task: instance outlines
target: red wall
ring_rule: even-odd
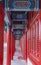
[[[27,31],[27,36],[26,38],[26,33],[24,34],[20,40],[20,43],[21,51],[23,55],[24,59],[26,59],[26,56],[28,60],[28,56],[31,61],[32,61],[33,65],[41,65],[41,10],[37,12],[33,12],[32,16],[34,17],[32,19],[31,17],[31,22],[29,26],[29,29]],[[27,50],[27,57],[26,55],[26,51]],[[27,45],[27,49],[26,49],[26,45]],[[27,42],[26,40],[27,38]],[[35,15],[35,13],[36,13],[36,14]],[[30,18],[29,17],[29,19],[30,19]],[[29,20],[29,22],[30,22],[30,21]],[[26,44],[26,43],[27,43],[28,44]]]
[[[27,43],[28,47],[27,45],[28,49],[27,48],[28,57],[32,60],[33,64],[34,65],[41,65],[41,11],[39,11],[36,16],[37,17],[32,18],[32,23],[31,23],[28,31],[27,32]],[[34,13],[36,13],[35,11],[33,14],[36,15]]]

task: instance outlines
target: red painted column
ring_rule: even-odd
[[[0,65],[3,65],[3,49],[4,37],[4,14],[3,3],[0,3]]]
[[[23,39],[25,40],[23,40],[24,42],[24,59],[27,60],[27,34],[26,31]]]
[[[12,60],[15,52],[15,39],[13,33],[11,31],[11,58]]]
[[[26,33],[26,62],[27,60],[27,56],[28,58],[27,53],[27,30]]]
[[[8,36],[7,47],[7,64],[5,65],[11,65],[11,29],[9,29]]]
[[[20,52],[21,54],[22,52],[22,37],[20,40],[20,49],[21,47]]]
[[[40,24],[39,28],[40,38],[39,36],[40,40],[40,64],[38,65],[41,65],[41,9],[39,15],[40,13],[39,17],[40,15],[40,22],[39,20]]]

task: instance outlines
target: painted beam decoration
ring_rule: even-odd
[[[15,32],[14,30],[14,35],[19,35],[23,34],[23,31],[21,30],[16,30]]]
[[[20,13],[13,14],[15,13],[12,14],[12,20],[14,21],[16,20],[20,21],[28,19],[27,18],[26,14],[25,13],[21,14],[22,13],[18,14]]]
[[[20,25],[16,24],[18,25],[14,24],[12,27],[12,31],[14,29],[24,29],[28,26],[24,24],[18,24]]]
[[[27,11],[38,10],[39,8],[39,0],[6,0],[5,4],[5,8],[6,10],[15,11]]]
[[[22,35],[15,35],[15,39],[19,40],[20,39]]]

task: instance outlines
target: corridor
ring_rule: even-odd
[[[23,57],[21,53],[19,51],[19,47],[18,49],[15,53],[13,57],[13,60],[11,60],[11,65],[33,65],[31,61],[28,59],[28,63],[26,63],[26,61],[20,57]],[[4,58],[3,65],[6,65],[6,61],[7,49],[6,51],[7,47],[6,43],[4,43]],[[21,58],[18,58],[19,57]]]
[[[0,65],[41,65],[41,0],[3,0],[5,1],[1,0],[0,1]]]

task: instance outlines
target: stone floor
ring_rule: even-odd
[[[11,65],[33,65],[28,57],[28,62],[26,64],[26,61],[22,59],[18,59],[19,56],[23,56],[22,55],[19,51],[19,48],[18,48],[13,57],[13,60],[11,60]],[[6,65],[6,61],[7,51],[7,44],[4,44],[4,58],[3,65]]]

